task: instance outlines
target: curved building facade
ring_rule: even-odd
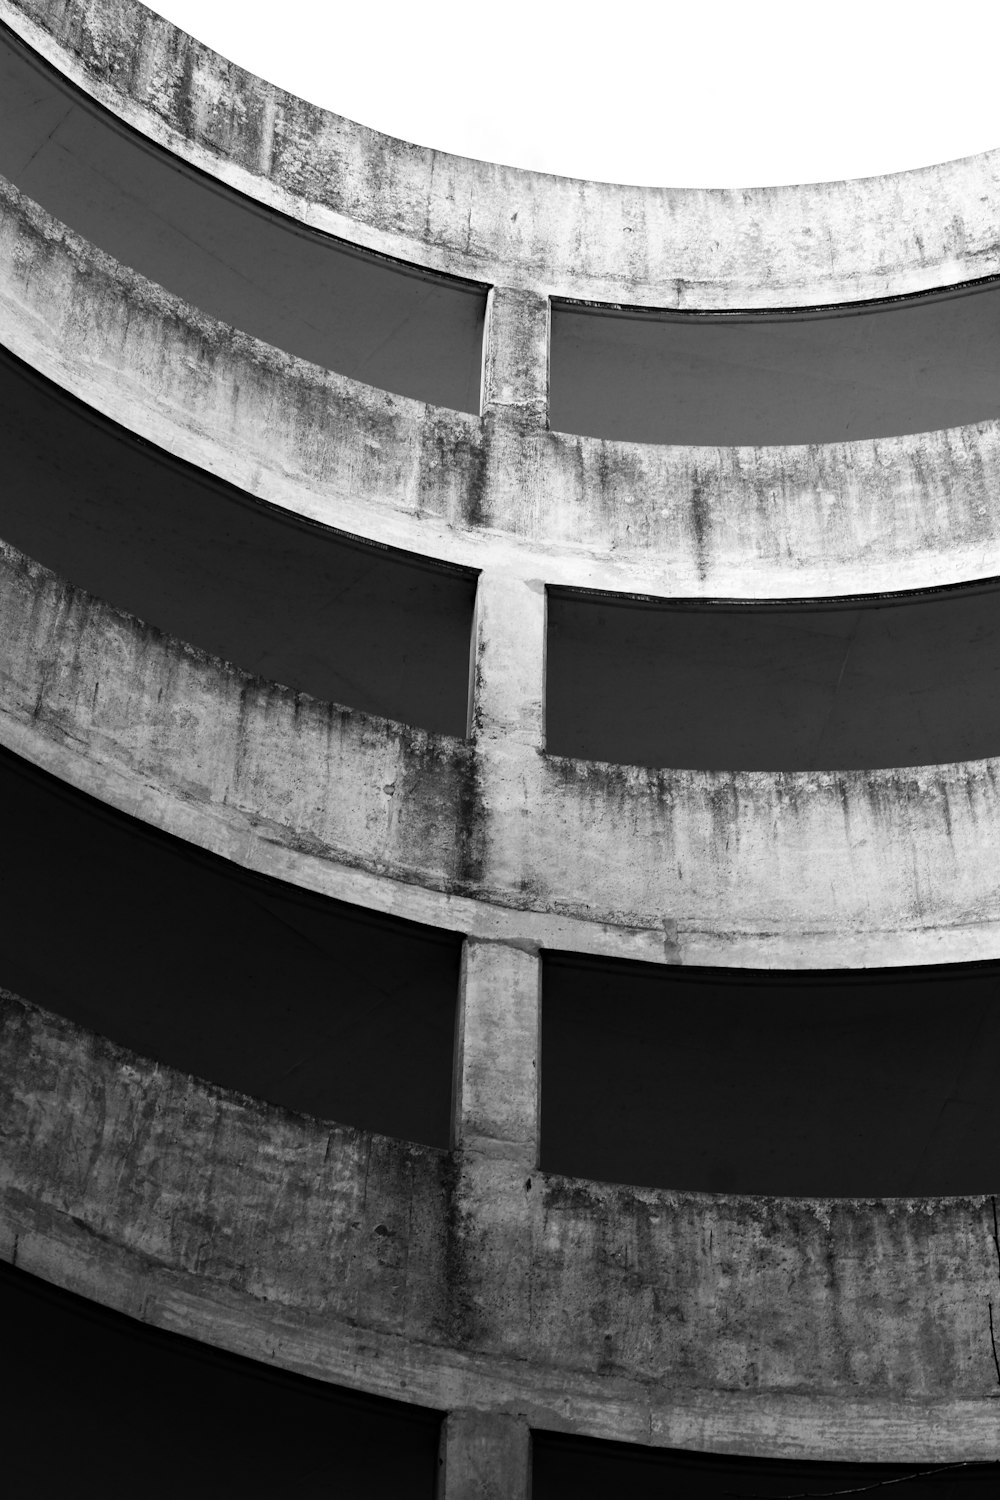
[[[381,136],[250,77],[132,0],[0,0],[0,421],[0,800],[4,830],[0,1210],[7,1317],[24,1371],[14,1472],[30,1480],[54,1415],[67,1437],[49,1477],[102,1474],[105,1492],[192,1492],[504,1497],[827,1493],[905,1479],[910,1493],[991,1493],[998,1451],[1000,1280],[994,1080],[1000,1033],[1000,152],[890,178],[754,191],[653,190],[572,181],[451,157]]]

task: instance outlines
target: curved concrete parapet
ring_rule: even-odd
[[[198,312],[97,251],[6,184],[0,184],[0,299],[6,347],[34,368],[138,435],[268,501],[351,533],[433,557],[555,583],[676,597],[796,598],[928,587],[1000,575],[1000,423],[990,423],[936,433],[816,447],[716,449],[657,447],[518,428],[491,416],[481,419],[387,394],[279,352]]]
[[[0,612],[3,684],[0,737],[6,746],[112,804],[228,857],[319,891],[444,927],[568,949],[689,963],[778,968],[878,966],[990,958],[1000,955],[1000,891],[995,854],[999,783],[995,761],[872,772],[719,773],[612,766],[544,755],[527,732],[496,734],[479,722],[470,743],[437,736],[318,701],[248,676],[81,593],[4,547]]]
[[[537,1173],[467,1153],[452,1155],[280,1111],[147,1062],[3,993],[0,997],[2,1134],[0,1233],[5,1258],[62,1286],[152,1323],[305,1374],[432,1406],[520,1412],[539,1427],[660,1445],[782,1456],[934,1462],[995,1456],[996,1380],[987,1321],[997,1277],[992,1206],[988,1198],[863,1201],[724,1198],[620,1187]]]
[[[0,19],[88,93],[130,125],[198,167],[283,212],[361,245],[445,272],[564,297],[665,307],[736,308],[819,305],[901,295],[1000,274],[997,208],[1000,201],[1000,151],[893,176],[797,187],[744,190],[649,189],[566,179],[456,157],[396,140],[301,101],[228,62],[134,0],[91,0],[69,7],[57,0],[1,0]]]
[[[0,542],[0,743],[117,808],[241,864],[329,896],[425,923],[488,938],[508,938],[663,962],[663,927],[647,932],[581,915],[485,899],[481,877],[484,841],[475,749],[466,743],[319,701],[245,673],[162,633],[64,583]]]

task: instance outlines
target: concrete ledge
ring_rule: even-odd
[[[929,587],[1000,575],[1000,423],[827,447],[702,449],[608,442],[525,428],[495,413],[482,420],[381,392],[283,354],[192,309],[91,247],[5,183],[0,185],[0,307],[5,345],[28,364],[130,431],[270,502],[345,531],[431,557],[567,585],[674,597],[795,598]]]
[[[245,866],[338,899],[475,936],[662,962],[674,951],[661,923],[648,930],[504,900],[482,900],[483,825],[476,784],[476,753],[468,744],[319,701],[246,674],[80,592],[0,541],[0,744],[114,807]]]
[[[659,961],[777,968],[879,966],[994,958],[1000,955],[1000,877],[995,856],[1000,793],[996,760],[873,772],[731,773],[659,770],[548,757],[515,735],[484,736],[474,745],[322,703],[239,672],[83,594],[7,546],[0,549],[0,743],[110,804],[238,862],[340,898],[479,936]]]
[[[361,245],[445,272],[567,297],[665,307],[706,308],[805,306],[901,295],[1000,273],[1000,151],[893,176],[797,187],[745,190],[648,189],[565,179],[456,157],[396,140],[306,103],[231,64],[133,0],[1,0],[0,19],[88,93],[136,129],[214,176],[281,211]]]
[[[998,1390],[989,1339],[988,1304],[998,1296],[992,1208],[989,1198],[868,1201],[753,1200],[642,1190],[520,1172],[284,1113],[146,1062],[4,993],[0,999],[0,1130],[0,1253],[29,1271],[147,1321],[295,1371],[440,1408],[518,1413],[536,1427],[695,1449],[810,1458],[930,1462],[994,1457]]]

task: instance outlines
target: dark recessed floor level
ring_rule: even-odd
[[[1000,585],[996,580],[949,589],[845,601],[804,601],[786,604],[680,603],[549,588],[546,678],[546,744],[552,754],[661,768],[736,771],[867,770],[980,759],[1000,754]]]
[[[4,1332],[4,1482],[9,1494],[44,1497],[99,1494],[111,1500],[176,1500],[180,1495],[196,1500],[272,1500],[277,1495],[302,1500],[434,1500],[441,1413],[366,1395],[295,1375],[143,1324],[0,1262],[0,1318]]]
[[[994,1191],[1000,1178],[994,1061],[1000,1044],[1000,963],[821,972],[682,968],[546,952],[543,957],[541,1165],[550,1172],[671,1189],[776,1196],[864,1197],[972,1194]]]
[[[146,1057],[284,1107],[444,1149],[449,1143],[453,1044],[461,952],[460,935],[365,911],[250,872],[118,812],[5,751],[0,751],[0,811],[4,856],[0,869],[4,930],[0,986]]]
[[[964,288],[821,311],[720,314],[624,310],[555,303],[551,314],[550,425],[557,430],[617,440],[715,447],[819,444],[931,431],[996,419],[1000,414],[995,372],[1000,350],[1000,282],[996,279]]]
[[[995,1463],[954,1466],[879,1464],[760,1459],[729,1455],[646,1448],[550,1433],[534,1433],[533,1438],[532,1500],[673,1500],[790,1500],[794,1497],[826,1497],[851,1495],[896,1496],[903,1500],[984,1500],[998,1493],[1000,1469]]]

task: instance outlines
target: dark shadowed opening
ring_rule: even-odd
[[[983,584],[857,600],[786,604],[680,603],[555,588],[548,589],[546,744],[552,754],[664,768],[739,771],[845,770],[932,764],[985,758],[1000,753],[1000,585],[993,579]]]
[[[349,537],[271,506],[135,437],[0,350],[0,437],[5,479],[0,494],[0,537],[79,587],[236,666],[317,697],[459,737],[466,733],[469,651],[476,583],[475,573]]]
[[[971,1500],[996,1495],[1000,1476],[997,1465],[988,1463],[949,1465],[827,1462],[771,1459],[649,1448],[546,1432],[533,1432],[532,1500],[606,1500],[612,1496],[627,1500],[716,1500],[789,1500],[793,1497],[847,1495],[898,1496],[900,1500]]]
[[[550,1172],[671,1189],[742,1194],[835,1197],[957,1195],[990,1192],[997,1180],[995,1057],[1000,1046],[1000,963],[894,969],[795,972],[685,968],[549,953],[543,955],[541,1165]]]
[[[441,1413],[365,1394],[286,1372],[147,1325],[0,1262],[0,1301],[6,1370],[4,1406],[4,1480],[10,1494],[42,1496],[97,1494],[117,1500],[156,1500],[287,1497],[309,1500],[338,1496],[376,1500],[434,1500]]]
[[[474,413],[479,411],[483,330],[487,288],[478,284],[433,275],[354,248],[264,207],[191,167],[122,124],[33,53],[6,28],[0,27],[0,173],[56,218],[120,261],[215,317],[273,345],[332,370],[399,394]]]
[[[555,302],[551,322],[550,425],[556,430],[634,442],[705,446],[818,444],[936,430],[995,419],[1000,413],[995,373],[1000,355],[1000,283],[993,280],[963,288],[825,311],[724,314],[647,312]]]
[[[293,1110],[446,1149],[449,1143],[452,1061],[461,951],[461,935],[352,907],[248,871],[106,806],[4,750],[0,752],[0,825],[3,829],[0,898],[5,919],[0,978],[3,987],[143,1056]]]

